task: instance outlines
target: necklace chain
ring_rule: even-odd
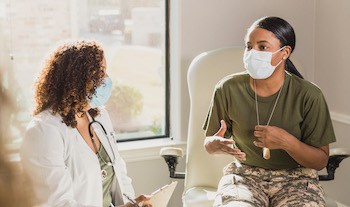
[[[282,90],[284,85],[284,81],[280,89],[279,90],[277,97],[270,115],[267,123],[266,126],[269,126],[271,120],[273,115],[278,101]],[[256,82],[254,78],[253,80],[254,86],[255,102],[256,108],[257,124],[260,125],[259,111],[258,107],[258,103],[256,89]]]

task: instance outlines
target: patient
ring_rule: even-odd
[[[211,154],[229,154],[241,160],[241,165],[233,162],[224,167],[224,175],[220,181],[214,206],[244,207],[249,206],[313,206],[318,207],[326,205],[323,190],[318,180],[317,171],[323,169],[327,164],[329,153],[329,144],[336,140],[326,101],[320,89],[314,84],[304,80],[289,58],[295,47],[295,34],[291,25],[283,19],[276,17],[264,17],[254,22],[248,30],[245,39],[246,47],[243,60],[246,72],[229,75],[217,83],[206,121],[203,127],[206,131],[205,147],[207,152]]]

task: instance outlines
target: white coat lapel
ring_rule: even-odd
[[[128,200],[121,195],[124,191],[134,197],[134,191],[131,184],[131,180],[126,174],[126,168],[125,163],[120,156],[118,151],[116,142],[115,138],[111,134],[112,130],[110,125],[105,122],[109,122],[108,118],[102,116],[98,116],[100,117],[96,117],[96,121],[98,121],[102,124],[106,131],[107,135],[105,133],[102,128],[99,124],[93,124],[93,128],[101,143],[104,147],[108,155],[112,161],[116,161],[113,164],[115,175],[112,185],[112,189],[113,201],[118,205],[126,203]],[[126,191],[125,186],[128,190]],[[90,118],[90,123],[92,120]],[[127,186],[122,185],[126,184]]]

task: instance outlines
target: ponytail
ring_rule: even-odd
[[[286,63],[286,71],[287,71],[303,79],[304,79],[303,77],[299,72],[292,62],[289,58],[287,58]]]

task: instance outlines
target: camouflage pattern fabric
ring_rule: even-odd
[[[297,207],[326,207],[323,189],[319,183],[317,171],[312,169],[300,167],[298,168],[286,170],[271,170],[243,165],[240,167],[236,167],[234,163],[231,163],[224,168],[224,175],[219,183],[216,197],[214,203],[214,207]]]

